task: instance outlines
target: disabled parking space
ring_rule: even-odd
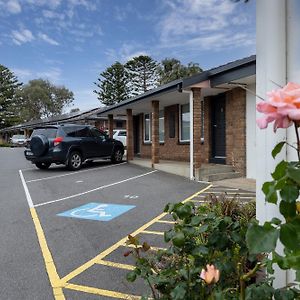
[[[131,284],[127,283],[125,276],[129,265],[123,262],[122,275],[112,262],[102,262],[101,257],[105,251],[161,213],[168,202],[178,202],[204,188],[205,184],[190,181],[181,177],[129,164],[124,163],[119,165],[99,164],[90,168],[84,168],[78,172],[70,172],[63,168],[56,167],[46,171],[42,170],[28,169],[22,172],[25,192],[37,231],[48,274],[53,290],[55,299],[76,299],[75,295],[82,293],[97,295],[97,299],[126,299],[127,295],[134,298],[131,292],[135,291],[135,296],[140,297],[142,289],[131,289]],[[155,238],[160,237],[161,241],[157,244],[156,238],[152,241],[155,230],[159,231],[166,230],[167,223],[160,223],[164,227],[159,227],[143,232],[149,242],[157,245],[163,245],[163,236],[160,232]],[[71,297],[64,295],[65,290],[72,293]],[[115,288],[110,286],[111,281],[116,282]],[[113,273],[102,270],[103,266]],[[119,245],[126,251],[126,246]],[[116,257],[116,264],[120,266]],[[123,259],[122,252],[119,258]],[[118,284],[116,278],[121,281]]]

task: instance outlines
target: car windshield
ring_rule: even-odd
[[[25,139],[25,136],[23,135],[13,135],[12,138],[17,139]]]
[[[35,129],[32,134],[31,137],[38,135],[43,135],[47,137],[48,138],[55,138],[57,133],[57,128],[37,128],[39,129]]]

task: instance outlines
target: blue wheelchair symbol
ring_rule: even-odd
[[[60,216],[76,218],[93,220],[102,221],[109,221],[135,207],[136,206],[130,205],[109,204],[103,203],[88,203],[88,204],[69,210],[58,214],[56,215]]]

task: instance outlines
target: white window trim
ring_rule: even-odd
[[[190,142],[190,139],[186,139],[184,141],[181,137],[181,126],[182,128],[181,122],[182,120],[181,119],[182,105],[189,105],[189,103],[184,103],[186,104],[180,104],[179,107],[179,142],[185,143],[186,142]],[[191,118],[190,119],[191,121]],[[190,125],[191,127],[191,124]]]
[[[145,144],[151,144],[152,142],[152,132],[151,128],[152,124],[151,119],[151,113],[145,113],[144,115],[143,122],[144,126],[143,127],[143,139]],[[146,115],[149,115],[149,140],[146,140],[145,137],[145,132],[146,126],[145,127],[146,122],[145,124],[146,119]]]
[[[162,140],[159,139],[159,143],[164,143],[165,141],[165,119],[164,110],[163,110],[159,111],[159,115],[160,113],[161,112],[162,112],[163,116],[161,117],[159,117],[159,122],[161,118],[162,120],[163,118],[163,123],[164,135],[164,139]]]

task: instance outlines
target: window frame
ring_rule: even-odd
[[[163,109],[159,111],[159,124],[160,126],[160,122],[161,118],[163,120],[162,125],[163,123],[163,140],[160,139],[160,131],[161,133],[160,129],[161,129],[159,125],[159,143],[163,144],[165,141],[165,114],[164,109]]]
[[[152,142],[152,138],[151,133],[152,135],[151,126],[151,113],[145,113],[143,117],[143,126],[144,124],[143,133],[143,140],[145,144],[151,144]],[[146,115],[150,116],[149,117],[149,130],[148,132],[149,136],[149,140],[146,140]]]
[[[187,104],[180,104],[179,107],[179,142],[182,143],[189,143],[190,141],[190,136],[189,139],[182,139],[182,106],[188,105],[189,109],[189,113],[190,115],[190,110],[189,103],[185,103]],[[191,118],[190,119],[191,121]],[[191,127],[191,124],[190,125]]]

